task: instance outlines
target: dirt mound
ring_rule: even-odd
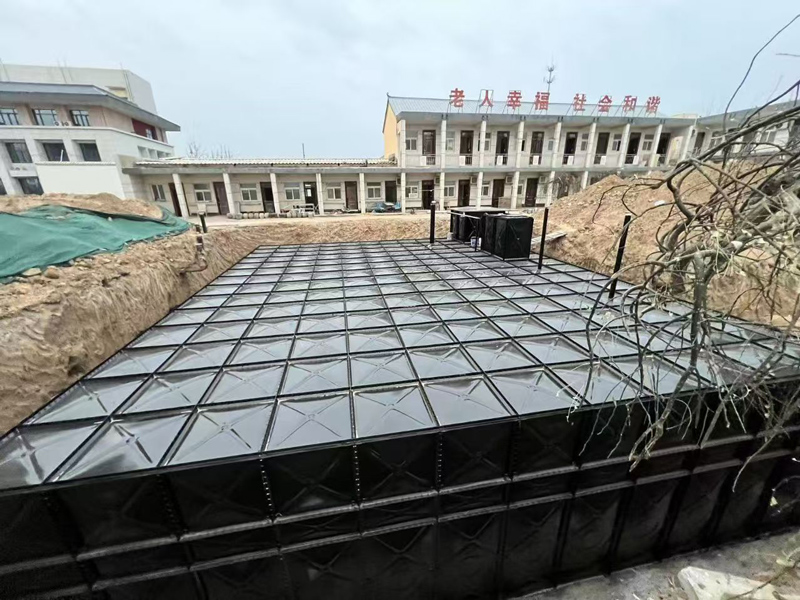
[[[53,193],[39,196],[8,196],[0,197],[0,212],[18,213],[41,205],[60,205],[114,214],[130,215],[157,218],[161,217],[161,209],[155,204],[148,201],[136,199],[121,199],[114,195],[106,193],[87,195],[57,194]]]
[[[81,376],[85,374],[163,317],[168,312],[259,245],[425,238],[429,230],[429,215],[329,219],[279,220],[262,225],[214,228],[204,236],[208,267],[201,272],[184,272],[196,261],[195,246],[196,234],[190,233],[155,241],[135,244],[120,254],[105,254],[77,260],[70,266],[49,268],[42,274],[0,286],[0,362],[3,366],[3,375],[0,379],[0,433],[8,430]],[[450,218],[443,214],[437,221],[437,236],[445,237]]]
[[[657,249],[657,235],[668,230],[678,217],[671,192],[665,186],[655,190],[637,184],[637,180],[623,180],[616,176],[610,176],[578,193],[553,202],[549,217],[548,234],[563,230],[567,235],[549,243],[546,248],[547,255],[607,274],[612,273],[625,213],[630,212],[636,216],[630,228],[624,258],[624,265],[643,264]],[[778,326],[784,325],[789,320],[800,288],[794,277],[783,278],[772,295],[778,303],[772,307],[761,297],[752,292],[752,265],[739,260],[724,275],[716,276],[709,289],[710,307],[744,318]],[[714,188],[702,174],[695,172],[687,177],[682,187],[686,191],[684,199],[688,204],[701,204],[709,201]],[[635,284],[644,280],[644,272],[640,269],[625,271],[622,278]],[[758,257],[760,261],[749,261],[761,269],[768,269],[768,257]],[[541,226],[541,219],[537,219],[537,232]]]

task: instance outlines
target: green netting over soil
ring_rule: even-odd
[[[19,274],[32,267],[44,268],[50,265],[62,264],[79,257],[106,252],[120,252],[130,243],[179,234],[191,228],[189,223],[163,210],[160,220],[130,215],[109,214],[55,205],[43,205],[18,214],[0,213],[0,279]]]

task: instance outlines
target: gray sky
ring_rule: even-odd
[[[648,95],[660,95],[663,113],[720,113],[745,71],[752,54],[798,11],[797,0],[704,0],[577,0],[557,2],[482,0],[363,1],[237,0],[139,0],[132,2],[81,0],[0,0],[0,57],[4,62],[128,68],[151,82],[161,115],[182,125],[183,133],[170,136],[180,154],[192,139],[209,151],[224,144],[236,156],[300,157],[302,141],[308,157],[361,157],[382,155],[381,129],[387,94],[445,98],[456,85],[475,98],[481,88],[493,88],[497,99],[504,99],[509,89],[520,89],[527,100],[543,87],[544,66],[553,58],[558,66],[550,100],[569,102],[576,92],[585,93],[590,103],[607,93],[619,102],[625,94],[638,95],[640,104]],[[779,52],[800,54],[800,20],[765,50],[733,108],[749,107],[800,78],[800,58],[776,56]]]

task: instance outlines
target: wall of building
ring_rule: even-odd
[[[384,140],[384,158],[393,155],[397,156],[398,146],[399,141],[398,140],[397,121],[396,117],[390,108],[387,103],[384,126],[383,132]]]
[[[117,95],[133,102],[142,108],[153,113],[157,113],[156,106],[151,86],[147,81],[132,72],[120,69],[86,68],[82,67],[19,65],[0,63],[0,81],[28,82],[33,83],[56,83],[89,84],[108,89]]]
[[[73,165],[101,166],[96,162],[85,162],[79,146],[79,142],[95,142],[103,164],[112,165],[118,174],[118,183],[107,190],[97,189],[111,193],[121,194],[125,197],[135,197],[142,192],[136,179],[122,172],[122,163],[125,158],[137,159],[142,157],[142,151],[146,154],[153,153],[155,158],[160,152],[163,156],[172,155],[174,149],[169,145],[121,131],[102,127],[53,127],[31,126],[2,126],[0,130],[0,177],[8,194],[22,193],[16,177],[36,177],[42,165],[54,164],[59,167]],[[25,164],[11,164],[5,143],[11,141],[25,141],[33,163]],[[69,161],[65,163],[49,163],[43,150],[42,142],[59,141],[64,143]],[[51,176],[45,181],[39,178],[45,193],[69,191],[56,186],[62,181],[69,181],[69,173],[66,180],[59,176]],[[84,174],[90,171],[76,171]]]
[[[117,164],[83,163],[46,163],[37,165],[37,172],[43,189],[48,192],[83,194],[110,193],[122,198],[126,197],[119,171]]]

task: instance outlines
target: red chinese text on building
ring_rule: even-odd
[[[537,92],[535,98],[535,110],[547,110],[549,107],[549,92]]]
[[[597,109],[599,113],[608,113],[611,107],[612,103],[612,98],[608,95],[604,95],[598,102],[598,109]]]
[[[647,100],[645,105],[645,109],[646,113],[651,114],[657,114],[661,99],[659,96],[650,96]]]
[[[623,112],[630,112],[636,110],[637,100],[638,100],[637,96],[625,95],[622,108]]]
[[[455,107],[459,108],[463,107],[465,94],[464,91],[458,88],[456,88],[450,91],[450,104]]]
[[[582,112],[585,110],[586,98],[585,94],[576,93],[573,100],[573,112]]]
[[[509,108],[516,109],[520,107],[522,102],[522,93],[518,90],[509,91],[507,99],[506,104]]]
[[[483,90],[484,92],[484,97],[482,101],[481,102],[480,107],[486,106],[491,107],[493,107],[493,103],[491,98],[490,95],[490,91],[488,90]]]

